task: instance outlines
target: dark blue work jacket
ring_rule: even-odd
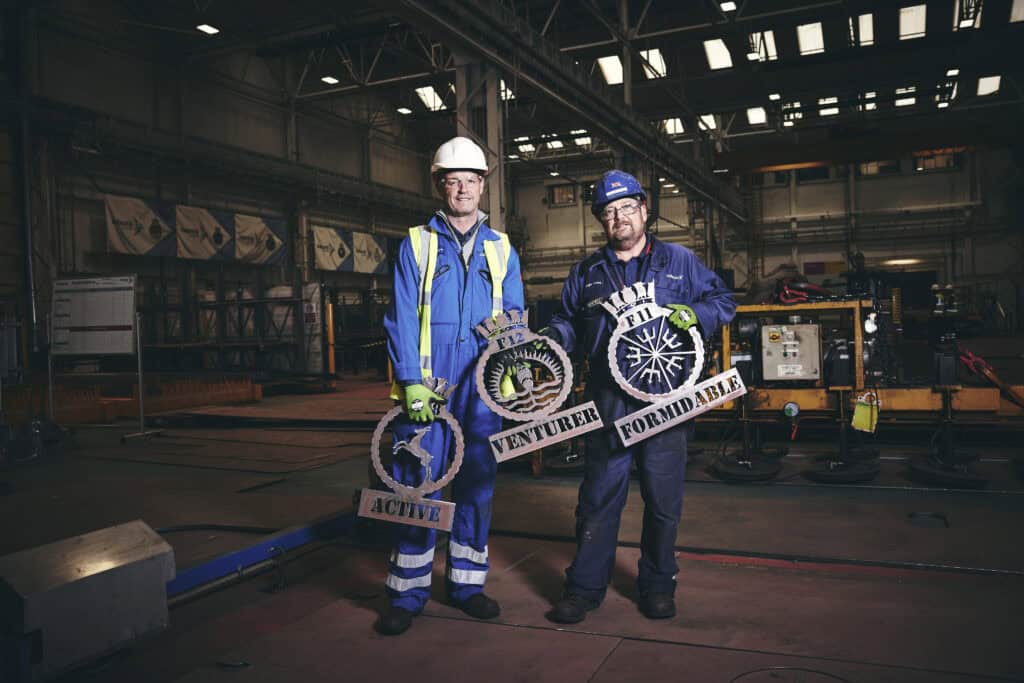
[[[628,264],[625,269],[615,264],[613,252],[607,247],[603,247],[572,267],[562,290],[561,306],[549,324],[559,335],[567,352],[586,355],[590,365],[592,390],[615,384],[607,360],[608,343],[618,321],[600,305],[609,295],[638,281],[654,282],[657,303],[662,306],[672,303],[687,304],[694,310],[705,338],[709,337],[722,325],[732,320],[735,312],[735,303],[731,292],[714,272],[705,267],[693,252],[683,246],[662,242],[648,232],[649,247],[639,258],[640,264]]]

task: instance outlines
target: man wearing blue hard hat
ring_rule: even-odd
[[[544,332],[570,352],[576,351],[588,358],[591,375],[586,387],[606,425],[647,405],[625,393],[608,368],[608,344],[617,323],[601,304],[611,294],[641,281],[654,283],[658,304],[674,310],[668,321],[684,331],[697,324],[705,339],[733,318],[735,305],[731,292],[688,248],[661,241],[647,231],[646,193],[636,178],[620,169],[607,172],[595,185],[591,211],[604,228],[608,244],[573,266],[562,290],[560,307]],[[638,572],[639,608],[646,617],[660,619],[675,616],[676,563],[675,544],[681,511],[689,426],[681,425],[624,448],[613,430],[602,430],[588,435],[584,474],[576,512],[577,554],[567,573],[564,595],[547,615],[555,623],[578,623],[603,600],[611,577],[622,510],[626,500],[632,463],[636,464],[645,505]]]

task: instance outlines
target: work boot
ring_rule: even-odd
[[[545,616],[551,621],[562,624],[571,624],[578,623],[584,620],[587,612],[597,608],[599,603],[579,595],[569,593],[563,596]]]
[[[385,613],[381,615],[375,626],[376,630],[383,635],[393,636],[402,634],[410,627],[415,614],[401,607],[391,606]]]
[[[453,601],[454,605],[468,615],[477,619],[487,620],[495,618],[500,615],[500,605],[494,600],[482,593],[477,593],[464,601]]]
[[[655,592],[646,594],[640,596],[639,605],[640,610],[647,618],[654,619],[664,619],[674,617],[676,612],[674,597],[671,593]]]

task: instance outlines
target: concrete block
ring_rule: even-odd
[[[143,521],[137,520],[0,557],[0,631],[13,636],[34,635],[39,645],[39,659],[32,663],[32,679],[48,677],[113,651],[151,632],[166,628],[168,621],[166,585],[176,575],[173,549]]]

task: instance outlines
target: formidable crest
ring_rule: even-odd
[[[617,319],[617,325],[609,341],[608,362],[613,376],[628,395],[649,402],[654,402],[673,395],[684,388],[693,385],[703,370],[704,358],[703,340],[696,325],[683,332],[668,321],[672,311],[657,304],[654,283],[646,282],[632,285],[612,294],[601,305]]]

